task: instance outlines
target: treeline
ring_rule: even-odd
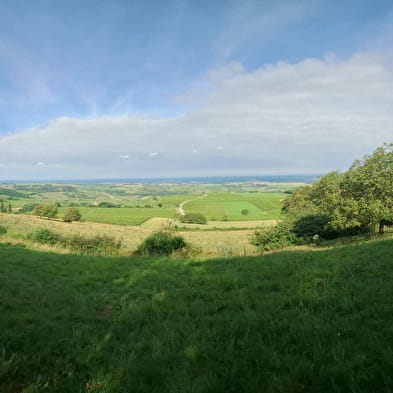
[[[285,199],[283,209],[287,219],[274,228],[257,230],[250,241],[264,251],[283,247],[292,244],[312,242],[317,242],[323,239],[330,239],[348,235],[377,232],[382,234],[387,226],[393,225],[393,142],[376,149],[374,153],[354,162],[348,171],[342,173],[337,171],[332,172],[322,177],[315,184],[298,188],[294,193]]]
[[[0,187],[0,195],[9,196],[7,197],[16,198],[29,198],[29,194],[24,193],[13,189],[11,188]]]

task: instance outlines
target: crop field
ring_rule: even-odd
[[[198,213],[202,213],[210,220],[249,220],[256,219],[276,220],[282,218],[281,210],[282,200],[288,195],[281,193],[218,193],[216,194],[209,194],[205,197],[187,203],[183,206],[186,212]],[[249,212],[246,216],[240,212],[246,208]]]
[[[84,221],[88,221],[124,225],[138,225],[153,217],[161,217],[168,218],[175,217],[177,211],[173,208],[114,208],[80,207],[79,209],[82,215]],[[58,210],[60,216],[64,213],[65,207]]]
[[[110,258],[55,254],[0,244],[0,392],[5,393],[73,393],[80,392],[103,393],[162,393],[299,392],[310,393],[319,392],[392,393],[393,357],[393,270],[392,265],[393,241],[380,241],[315,252],[287,252],[259,257],[216,259],[212,260],[114,257]]]

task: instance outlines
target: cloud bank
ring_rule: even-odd
[[[204,77],[201,89],[195,88],[176,98],[177,102],[188,108],[185,114],[166,118],[135,114],[123,116],[82,119],[65,117],[56,119],[43,126],[14,132],[0,138],[0,179],[37,179],[108,178],[250,174],[291,173],[315,173],[346,168],[351,162],[385,142],[393,141],[393,67],[391,58],[374,53],[361,53],[344,60],[329,55],[322,59],[306,59],[295,64],[279,63],[265,66],[253,71],[247,71],[238,63],[233,63],[224,68],[214,70]]]

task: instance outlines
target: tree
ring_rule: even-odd
[[[387,143],[381,147],[377,148],[373,154],[365,156],[363,160],[355,161],[351,167],[346,173],[344,178],[343,187],[348,196],[357,202],[357,206],[359,221],[364,224],[377,224],[379,233],[384,233],[384,225],[391,225],[393,222],[393,143]]]
[[[64,222],[80,221],[81,217],[81,213],[80,212],[77,208],[73,207],[69,207],[66,211],[63,217]]]
[[[373,154],[365,156],[363,160],[355,161],[349,170],[343,173],[332,172],[322,177],[311,186],[302,187],[298,189],[284,201],[283,210],[294,223],[300,232],[319,227],[324,233],[354,233],[359,229],[367,229],[378,224],[380,233],[384,232],[384,226],[393,223],[393,143],[378,148]]]
[[[241,214],[247,216],[249,214],[249,210],[247,209],[242,209],[241,212]]]
[[[40,204],[35,207],[33,214],[37,215],[41,217],[53,218],[57,216],[58,210],[58,206],[55,204]]]

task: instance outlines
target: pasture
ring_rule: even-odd
[[[159,393],[301,392],[308,393],[321,392],[387,393],[392,391],[393,359],[393,290],[392,241],[380,241],[316,252],[287,252],[259,257],[200,260],[141,258],[103,258],[40,252],[0,244],[0,372],[0,392],[5,393],[70,393],[81,392],[104,393]]]
[[[146,237],[154,231],[162,229],[158,224],[155,228],[150,228],[141,226],[119,225],[91,222],[80,222],[66,223],[59,220],[50,220],[39,218],[35,216],[19,214],[0,214],[0,225],[5,226],[8,231],[7,236],[2,236],[1,240],[15,243],[28,244],[29,247],[36,249],[52,249],[48,246],[43,246],[29,242],[29,236],[36,231],[43,228],[51,230],[57,233],[69,235],[79,235],[87,237],[99,235],[105,235],[112,236],[118,240],[122,240],[122,248],[120,251],[122,255],[130,255]],[[244,229],[235,231],[222,229],[214,230],[204,231],[179,230],[176,233],[184,237],[186,241],[200,249],[200,254],[206,256],[253,255],[257,253],[257,249],[253,246],[249,244],[249,236],[253,233],[253,229]],[[58,252],[69,252],[64,249],[54,248]],[[119,209],[109,209],[112,210],[121,210]]]
[[[151,218],[156,217],[171,218],[176,216],[176,209],[174,208],[159,207],[145,208],[128,208],[124,207],[120,208],[109,208],[87,207],[80,207],[79,209],[82,215],[83,220],[87,221],[123,225],[138,225]],[[63,207],[59,209],[59,216],[62,216],[66,208]]]
[[[282,219],[281,209],[282,201],[286,196],[286,194],[280,193],[217,193],[213,194],[209,194],[205,197],[188,202],[184,206],[184,211],[192,213],[201,213],[206,216],[208,220],[216,221],[227,220],[242,220],[246,221],[253,220],[275,220]],[[246,216],[240,212],[246,208],[249,212]]]

